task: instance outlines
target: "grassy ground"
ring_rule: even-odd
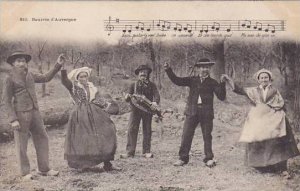
[[[178,110],[178,113],[166,115],[163,123],[164,131],[163,136],[160,138],[160,128],[158,123],[154,123],[153,130],[152,150],[155,158],[149,159],[142,158],[141,151],[142,134],[140,133],[138,139],[138,145],[136,158],[130,159],[119,159],[120,154],[125,152],[128,114],[121,115],[112,117],[117,127],[118,147],[113,164],[121,168],[120,172],[115,171],[111,172],[94,173],[90,172],[86,173],[79,173],[69,168],[63,158],[63,148],[65,135],[65,131],[63,127],[49,130],[50,144],[50,164],[55,169],[60,170],[60,175],[57,177],[45,177],[36,175],[36,157],[34,148],[32,142],[28,145],[28,155],[29,155],[33,174],[35,175],[34,180],[26,182],[21,180],[17,175],[17,165],[13,142],[0,144],[0,190],[20,190],[24,191],[28,190],[45,191],[69,191],[125,190],[196,190],[211,191],[215,190],[236,191],[252,191],[256,190],[271,191],[285,191],[300,190],[300,157],[289,160],[289,169],[293,175],[293,179],[287,180],[277,174],[262,174],[254,170],[243,165],[244,150],[244,146],[237,142],[244,118],[248,109],[248,106],[243,98],[238,97],[229,93],[228,102],[222,103],[217,101],[215,105],[216,110],[215,115],[213,137],[213,147],[217,162],[217,166],[213,168],[206,168],[202,161],[204,156],[203,151],[203,142],[200,128],[197,128],[195,135],[191,152],[191,159],[189,164],[183,167],[175,167],[171,164],[179,157],[177,155],[180,143],[183,121],[182,111],[185,104],[183,100],[179,100],[174,102],[163,100],[163,107]],[[63,97],[67,100],[67,92],[60,87],[55,87],[54,92],[61,92],[58,94],[54,93],[49,97],[40,101],[40,106],[45,107],[45,100],[48,102],[53,99],[57,100],[58,96]]]

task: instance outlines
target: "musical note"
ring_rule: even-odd
[[[286,31],[286,22],[283,20],[126,20],[110,17],[106,20],[104,20],[104,29],[110,36],[113,32],[120,31],[124,33],[132,33],[141,31],[145,32],[154,31],[163,31],[166,33],[172,29],[172,31],[180,32],[182,31],[190,33],[197,31],[201,33],[206,33],[215,31],[218,32],[227,32],[244,31],[248,32],[255,31],[262,31],[267,32],[274,33],[278,31]]]
[[[163,20],[159,20],[157,26],[160,27],[161,30],[164,31],[166,30],[164,29],[168,29],[168,31],[171,27],[171,22]]]
[[[130,33],[132,32],[132,25],[125,25],[125,28],[122,30],[124,34],[125,33],[127,32]]]
[[[182,25],[178,23],[176,23],[176,26],[174,28],[175,31],[177,31],[181,32],[182,30]]]
[[[270,31],[273,33],[275,33],[275,26],[273,25],[270,25],[270,27],[274,28]]]
[[[201,28],[200,33],[206,32],[207,34],[208,32],[208,25],[202,25],[202,30]],[[205,30],[203,29],[206,28]]]
[[[256,25],[252,28],[257,29],[260,31],[262,30],[262,23],[260,22],[256,22]],[[259,27],[258,28],[258,26],[259,26]]]
[[[225,30],[228,32],[232,31],[231,30],[231,23],[228,28]]]
[[[138,31],[139,27],[142,32],[144,29],[144,23],[142,22],[138,22],[138,25],[135,27]],[[141,26],[140,27],[140,25],[141,25]]]
[[[114,30],[114,26],[112,25],[111,24],[111,18],[109,15],[109,21],[107,25],[106,26],[106,30],[109,31],[108,34],[109,35],[112,33],[110,32]]]
[[[243,27],[245,27],[250,28],[251,26],[251,21],[249,20],[245,20],[243,24],[240,25]]]
[[[269,32],[270,28],[272,28],[271,32],[274,33],[275,33],[275,26],[273,25],[268,24],[267,26],[268,26],[265,30],[265,32]]]
[[[145,30],[147,31],[151,31],[151,29],[152,25],[148,25],[150,26]]]
[[[185,28],[184,26],[184,30],[190,33],[192,32],[192,25],[191,24],[187,24]]]
[[[152,24],[149,24],[147,29],[145,30],[148,31],[148,32],[151,31],[151,28],[154,29],[155,24],[154,24],[155,22],[154,20],[152,20]],[[153,27],[153,28],[152,27]]]
[[[210,28],[217,31],[217,33],[220,29],[220,23],[216,22],[214,22],[212,27]]]

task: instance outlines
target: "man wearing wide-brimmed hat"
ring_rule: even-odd
[[[214,156],[212,149],[212,134],[214,113],[213,108],[213,103],[214,93],[220,100],[224,100],[226,96],[225,82],[221,82],[220,84],[214,79],[210,78],[210,69],[215,63],[206,58],[202,58],[194,66],[193,70],[194,74],[193,76],[185,77],[177,77],[174,73],[167,62],[164,67],[167,74],[171,81],[175,84],[179,86],[189,86],[189,97],[188,95],[185,111],[186,118],[184,124],[182,137],[181,144],[179,152],[179,160],[174,163],[175,166],[183,166],[189,162],[189,154],[191,147],[192,141],[196,127],[200,122],[204,143],[204,149],[205,157],[203,161],[206,165],[210,167],[214,165],[215,161],[213,160]],[[221,77],[221,81],[223,81],[223,77]]]
[[[151,131],[152,114],[142,110],[131,103],[131,109],[132,109],[128,125],[128,134],[127,141],[126,154],[122,154],[121,157],[122,158],[134,157],[135,153],[140,122],[142,119],[143,123],[143,153],[146,158],[151,158],[154,156],[151,152],[151,139],[152,129]],[[134,94],[143,95],[152,102],[152,104],[154,107],[158,105],[160,101],[160,97],[159,93],[155,84],[148,79],[152,70],[149,66],[145,65],[140,65],[135,71],[135,73],[138,77],[138,81],[131,84],[128,94],[127,93],[125,97],[126,101],[130,101],[130,97]]]
[[[44,74],[37,74],[28,71],[28,64],[31,59],[31,56],[22,51],[16,51],[7,58],[7,63],[11,65],[12,69],[4,83],[2,101],[4,104],[9,115],[9,121],[14,131],[14,135],[17,154],[18,163],[20,170],[20,172],[24,179],[32,179],[32,175],[30,173],[30,166],[27,154],[27,147],[30,134],[32,135],[33,142],[36,149],[39,174],[43,175],[56,176],[59,172],[49,168],[49,151],[48,138],[39,109],[35,89],[35,83],[44,83],[50,81],[60,69],[65,60],[64,56],[60,55],[57,60],[57,62],[53,69]]]

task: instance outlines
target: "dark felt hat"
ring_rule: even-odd
[[[206,58],[202,58],[198,60],[198,62],[193,66],[197,67],[206,66],[208,65],[211,66],[215,64],[215,62],[213,62]]]
[[[13,53],[7,58],[6,62],[7,60],[7,63],[11,64],[12,66],[12,64],[15,60],[15,59],[23,57],[23,59],[24,57],[27,63],[31,60],[31,56],[30,55],[25,53],[26,52],[21,51],[17,51]]]
[[[152,70],[149,66],[145,65],[141,65],[135,70],[135,74],[138,75],[141,70],[148,70],[149,74],[148,72],[149,75],[152,71]]]

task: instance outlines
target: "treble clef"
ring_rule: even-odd
[[[109,20],[107,25],[106,26],[106,30],[109,31],[108,35],[109,35],[112,33],[110,32],[114,30],[114,27],[111,23],[111,17],[109,17]]]

